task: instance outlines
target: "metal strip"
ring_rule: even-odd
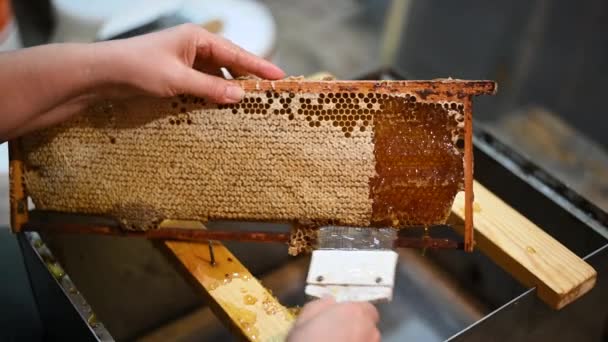
[[[495,160],[501,165],[525,182],[553,201],[565,210],[580,220],[588,225],[599,234],[608,240],[608,221],[601,218],[597,219],[591,215],[597,216],[608,215],[587,200],[570,189],[566,188],[570,196],[592,208],[594,213],[584,211],[560,192],[548,185],[547,182],[539,178],[539,176],[556,184],[561,184],[543,171],[538,168],[535,164],[513,151],[509,151],[511,157],[502,152],[500,147],[505,150],[507,148],[495,138],[486,133],[482,128],[477,128],[472,139],[476,147]],[[525,161],[528,167],[525,170],[521,163],[516,162],[517,159]]]
[[[47,246],[43,242],[38,233],[32,232],[25,232],[17,234],[28,270],[28,275],[41,317],[46,330],[48,338],[61,340],[82,339],[98,341],[115,341],[105,327],[97,318],[91,307],[75,286],[71,279],[66,273]],[[69,309],[65,304],[69,304]]]

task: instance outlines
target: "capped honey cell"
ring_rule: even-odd
[[[471,108],[468,96],[472,89],[456,83],[448,97],[445,84],[452,84],[450,80],[431,82],[429,90],[388,82],[332,82],[237,80],[246,92],[243,100],[235,104],[203,104],[200,98],[179,96],[167,99],[138,98],[116,101],[111,110],[89,109],[56,127],[50,127],[23,137],[23,153],[27,171],[24,180],[29,193],[40,209],[116,217],[124,230],[156,229],[164,219],[190,219],[204,222],[209,219],[329,224],[348,226],[401,228],[445,223],[455,194],[464,189],[464,118],[469,118]],[[314,234],[302,233],[290,243],[290,249],[314,241]]]

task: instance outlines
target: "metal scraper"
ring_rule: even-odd
[[[305,291],[307,295],[320,298],[329,295],[335,298],[336,302],[353,301],[366,301],[375,302],[390,301],[392,297],[397,259],[397,253],[392,249],[398,234],[395,229],[387,228],[376,229],[353,227],[326,226],[319,229],[317,237],[317,249],[313,251]]]

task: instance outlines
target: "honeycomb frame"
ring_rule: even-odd
[[[169,99],[144,99],[101,103],[61,125],[33,133],[10,142],[11,162],[11,213],[13,230],[18,231],[27,220],[27,196],[31,197],[38,209],[83,214],[108,215],[120,220],[125,230],[155,230],[163,219],[189,219],[202,221],[220,219],[290,222],[310,227],[328,224],[402,228],[412,226],[445,224],[455,193],[465,190],[465,250],[473,250],[472,213],[472,96],[495,93],[495,82],[442,79],[429,81],[319,81],[291,80],[273,81],[239,80],[247,95],[239,104],[221,105],[209,103],[202,99],[183,95]],[[200,146],[217,153],[201,157]],[[450,188],[435,193],[427,190],[431,182],[434,188]]]

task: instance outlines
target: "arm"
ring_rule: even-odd
[[[33,130],[60,122],[92,103],[101,99],[126,97],[141,95],[167,97],[185,93],[207,98],[218,103],[238,102],[243,95],[243,91],[229,82],[216,76],[220,67],[227,67],[238,75],[252,74],[269,79],[277,79],[285,76],[281,70],[267,61],[249,54],[237,46],[194,25],[182,25],[171,29],[129,39],[90,44],[54,44],[0,54],[0,117],[0,138],[4,140]]]
[[[92,50],[85,45],[75,44],[58,44],[38,47],[0,54],[0,101],[3,105],[0,109],[0,135],[4,138],[9,136],[11,131],[15,130],[25,123],[51,110],[61,104],[79,98],[72,106],[76,109],[85,104],[92,95],[87,96],[98,84],[102,83],[99,72],[95,72],[95,57]]]

